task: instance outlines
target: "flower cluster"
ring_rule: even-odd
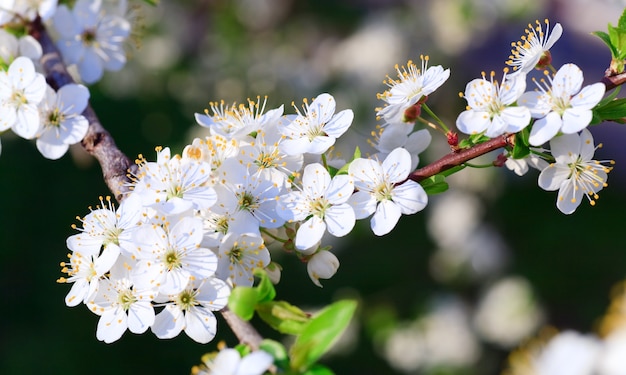
[[[127,329],[134,333],[142,333],[149,329],[159,338],[172,338],[182,331],[198,342],[209,342],[216,333],[216,321],[213,312],[225,307],[231,286],[252,286],[254,268],[280,269],[271,263],[269,242],[282,243],[284,249],[296,252],[307,264],[308,276],[320,287],[319,279],[332,278],[339,265],[337,257],[321,245],[325,233],[339,238],[351,232],[357,220],[372,216],[371,227],[376,236],[390,233],[402,214],[412,214],[424,209],[428,200],[424,189],[414,181],[406,181],[415,160],[405,148],[397,147],[381,160],[378,155],[368,158],[356,158],[338,170],[327,166],[326,154],[339,136],[345,133],[352,123],[352,110],[335,111],[335,100],[330,94],[322,94],[293,114],[283,115],[283,106],[265,111],[266,100],[249,101],[247,105],[212,105],[213,113],[196,114],[197,123],[209,129],[206,137],[194,139],[179,155],[172,155],[169,148],[157,148],[156,161],[148,161],[141,155],[128,193],[116,210],[109,198],[81,219],[80,233],[68,238],[69,262],[62,265],[67,276],[59,280],[73,285],[65,301],[70,307],[83,303],[100,316],[96,337],[106,342],[116,341]]]
[[[121,16],[107,14],[102,10],[102,1],[78,0],[71,12],[65,5],[57,6],[57,0],[26,1],[22,0],[2,1],[0,13],[0,34],[0,133],[10,129],[19,136],[26,139],[36,139],[37,148],[43,156],[49,159],[58,159],[66,153],[70,145],[80,142],[87,134],[89,122],[82,114],[88,106],[89,92],[85,86],[78,84],[68,84],[55,91],[40,72],[39,60],[42,56],[42,47],[31,35],[21,35],[20,24],[32,21],[37,17],[53,21],[61,37],[57,44],[67,63],[77,65],[80,76],[85,83],[94,83],[102,77],[103,70],[120,70],[126,62],[123,44],[130,31],[130,24]]]
[[[501,82],[494,81],[494,72],[486,79],[485,75],[468,83],[465,92],[461,94],[468,101],[467,109],[458,116],[456,123],[458,129],[464,133],[492,138],[511,133],[517,133],[530,127],[528,138],[529,152],[521,159],[512,159],[510,154],[505,154],[507,166],[521,176],[528,170],[528,164],[540,170],[539,186],[547,191],[559,190],[556,207],[563,213],[572,214],[580,204],[584,194],[593,206],[597,197],[597,192],[606,186],[607,174],[611,169],[600,162],[592,159],[595,149],[591,133],[586,129],[593,119],[592,109],[602,100],[605,93],[605,85],[599,82],[583,87],[583,73],[579,67],[571,63],[565,64],[552,75],[545,69],[541,80],[531,79],[538,88],[533,91],[525,91],[527,76],[534,68],[539,69],[552,68],[552,57],[549,50],[558,40],[563,32],[559,23],[549,33],[549,24],[546,19],[546,32],[538,20],[535,27],[530,25],[521,41],[513,44],[512,56],[507,64],[513,67],[514,72],[509,75],[507,67]],[[547,155],[541,147],[550,142],[552,156]]]

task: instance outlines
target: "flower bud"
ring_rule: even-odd
[[[321,283],[319,281],[320,278],[325,279],[331,278],[336,272],[339,266],[339,261],[333,253],[329,251],[319,251],[310,258],[307,264],[307,270],[311,279],[317,286],[322,287]]]
[[[280,280],[281,276],[282,267],[277,263],[275,262],[271,262],[265,269],[266,272],[270,280],[273,284],[278,284]]]

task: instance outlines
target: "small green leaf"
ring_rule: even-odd
[[[282,333],[295,335],[300,334],[306,325],[310,320],[309,316],[297,307],[292,305],[285,301],[270,301],[257,304],[256,311],[263,320],[273,328]]]
[[[274,287],[266,272],[262,269],[258,268],[254,270],[254,275],[260,280],[256,288],[258,291],[258,298],[257,302],[266,302],[271,301],[276,297],[276,292]]]
[[[530,131],[528,126],[515,135],[515,144],[513,149],[511,153],[511,157],[515,159],[521,159],[529,155],[530,153],[529,141],[529,137]]]
[[[274,358],[274,362],[279,368],[283,369],[287,369],[289,364],[289,360],[287,351],[283,344],[273,340],[267,339],[263,339],[259,345],[259,349],[264,351],[270,354]]]
[[[610,39],[610,37],[607,33],[600,31],[595,31],[597,32],[592,32],[592,34],[598,36],[609,48],[613,57],[617,56],[617,52]]]
[[[433,195],[441,193],[447,191],[449,186],[445,180],[445,176],[438,174],[427,178],[421,181],[420,182],[425,192],[429,195]]]
[[[159,4],[160,0],[142,0],[145,2],[150,5],[155,6]]]
[[[626,117],[626,98],[618,98],[620,99],[615,99],[608,103],[602,106],[596,106],[593,110],[593,118],[591,123],[594,124],[604,121],[610,121],[623,122]]]
[[[445,177],[449,176],[459,171],[464,169],[467,166],[463,165],[458,165],[441,172],[440,174],[444,176]]]
[[[348,170],[351,163],[356,159],[360,158],[361,156],[361,152],[358,146],[355,149],[352,160],[344,165],[338,170],[336,174],[339,175],[343,175],[348,174]]]
[[[302,375],[334,375],[334,374],[331,370],[324,366],[319,364],[315,364],[309,369],[302,373]]]
[[[244,286],[238,286],[233,289],[229,297],[228,306],[231,311],[232,311],[242,319],[247,321],[253,317],[256,305],[259,298],[259,291],[255,288]]]
[[[619,19],[618,23],[618,27],[620,27],[626,29],[626,10],[625,8],[622,14]]]
[[[356,309],[357,305],[356,301],[350,300],[342,300],[329,305],[313,317],[301,333],[296,339],[290,351],[291,357],[291,368],[298,371],[305,371],[311,367],[337,340],[348,325]]]

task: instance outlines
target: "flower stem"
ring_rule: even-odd
[[[423,102],[422,107],[425,111],[427,113],[440,125],[443,130],[445,135],[446,134],[450,131],[449,130],[448,128],[445,124],[439,117],[435,115],[433,111],[424,103]]]

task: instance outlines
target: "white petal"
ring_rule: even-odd
[[[543,189],[547,191],[553,191],[559,189],[563,181],[565,181],[568,177],[570,172],[569,168],[564,167],[558,164],[553,163],[543,170],[540,174],[538,178],[538,185]]]
[[[541,92],[537,91],[530,91],[524,93],[517,101],[518,105],[527,107],[530,111],[532,118],[539,118],[543,117],[551,111],[551,106],[548,101],[549,97]]]
[[[569,100],[571,96],[579,92],[582,86],[583,80],[583,74],[581,69],[574,64],[569,63],[564,65],[558,70],[553,79],[552,86],[552,95],[561,98],[565,98]]]
[[[403,148],[397,148],[391,152],[382,163],[382,168],[389,182],[394,183],[400,182],[406,179],[411,171],[410,169],[411,165],[411,157],[408,151]]]
[[[85,83],[90,84],[94,83],[98,81],[102,78],[103,74],[103,68],[102,61],[100,58],[92,48],[88,48],[84,50],[82,61],[78,62],[78,70],[81,78]]]
[[[572,97],[570,104],[574,107],[584,109],[591,109],[599,103],[604,95],[606,87],[603,83],[597,83],[583,87],[579,93]]]
[[[501,135],[508,130],[507,129],[508,124],[502,116],[504,113],[494,116],[485,133],[486,137],[496,137]]]
[[[338,204],[345,203],[350,197],[354,191],[354,183],[351,177],[347,175],[336,175],[332,180],[326,191],[325,198],[332,204]]]
[[[88,296],[90,288],[90,283],[86,279],[82,278],[76,280],[73,284],[70,290],[65,298],[65,302],[68,307],[72,307],[76,306],[85,300]]]
[[[326,224],[319,216],[314,215],[309,219],[300,225],[296,234],[295,244],[296,248],[302,250],[307,249],[313,246],[321,240],[323,235],[326,230]]]
[[[303,188],[309,199],[315,199],[324,196],[327,189],[330,184],[331,180],[330,174],[328,172],[320,163],[314,163],[306,166],[303,173],[302,182]]]
[[[576,134],[564,134],[554,138],[550,142],[550,147],[552,155],[553,155],[558,163],[567,165],[569,163],[574,162],[578,158],[581,147],[581,138]]]
[[[504,121],[507,125],[506,132],[510,132],[512,133],[520,131],[529,125],[531,117],[530,111],[528,108],[521,106],[517,107],[508,107],[503,110],[501,115]]]
[[[383,171],[382,166],[377,161],[369,159],[357,158],[349,165],[349,173],[354,179],[355,188],[361,191],[370,191],[382,181]]]
[[[331,118],[335,111],[336,104],[334,98],[330,94],[324,93],[316,97],[309,107],[308,117],[314,117],[321,124],[328,122]]]
[[[376,211],[377,202],[373,195],[367,192],[363,191],[357,191],[349,198],[348,202],[353,208],[355,212],[356,219],[362,219],[370,215]]]
[[[167,339],[175,337],[182,331],[185,325],[185,320],[181,310],[172,305],[167,305],[160,313],[156,315],[155,320],[151,327],[151,331],[159,338],[163,339]]]
[[[324,125],[324,132],[330,136],[336,138],[338,138],[346,132],[352,123],[354,117],[353,110],[347,109],[340,112],[334,116],[329,122]]]
[[[588,161],[592,160],[595,152],[595,146],[591,132],[587,129],[583,129],[581,132],[579,137],[580,141],[580,156],[583,161]]]
[[[40,153],[46,158],[52,160],[56,160],[62,157],[66,153],[69,148],[69,144],[59,143],[53,143],[47,142],[43,137],[39,137],[36,142],[36,146]],[[47,132],[43,134],[54,137],[53,132]]]
[[[61,111],[65,114],[81,114],[86,109],[90,95],[89,90],[85,86],[77,84],[67,84],[59,89],[57,93]]]
[[[251,353],[244,357],[241,361],[238,368],[237,375],[260,375],[264,373],[273,363],[274,359],[271,355],[266,352],[260,350]]]
[[[577,133],[588,126],[592,119],[592,111],[575,107],[573,108],[569,108],[564,112],[563,117],[563,126],[561,127],[561,131],[566,134]]]
[[[561,118],[558,113],[554,112],[550,112],[546,116],[535,121],[532,127],[531,132],[529,138],[529,143],[534,146],[540,146],[554,138],[559,131],[563,123]]]
[[[491,123],[489,113],[485,111],[466,110],[459,115],[456,121],[456,125],[457,129],[463,133],[468,134],[476,134],[485,131],[490,124]]]
[[[568,180],[563,182],[558,194],[557,201],[557,208],[565,214],[569,214],[573,213],[580,204],[582,200],[583,195],[583,191],[580,187],[576,188],[574,185],[573,180]]]
[[[344,204],[336,205],[331,207],[326,211],[324,220],[327,226],[327,229],[329,233],[337,237],[345,236],[352,230],[355,224],[355,216],[354,209],[349,204],[345,203]]]
[[[145,301],[141,302],[137,302],[133,303],[128,311],[128,327],[131,332],[138,334],[144,333],[155,321],[155,314],[154,309],[149,301]]]
[[[195,341],[201,343],[208,343],[215,337],[217,330],[217,320],[213,313],[208,309],[196,306],[191,308],[185,315],[186,326],[184,330],[187,335]]]
[[[35,137],[39,131],[41,126],[40,121],[39,113],[36,106],[32,105],[22,104],[17,111],[17,118],[12,128],[15,133],[21,137],[27,139],[31,139]]]
[[[371,220],[371,228],[376,236],[381,236],[387,234],[395,227],[401,215],[401,211],[400,207],[390,200],[384,200],[379,203],[375,212]]]
[[[395,187],[392,192],[392,200],[400,207],[402,214],[413,214],[425,208],[428,202],[428,197],[423,188],[417,183],[415,181],[409,180],[400,185]]]
[[[106,343],[110,343],[118,340],[127,329],[127,316],[125,312],[120,306],[116,308],[113,308],[106,311],[102,314],[98,322],[96,335],[97,339]]]

